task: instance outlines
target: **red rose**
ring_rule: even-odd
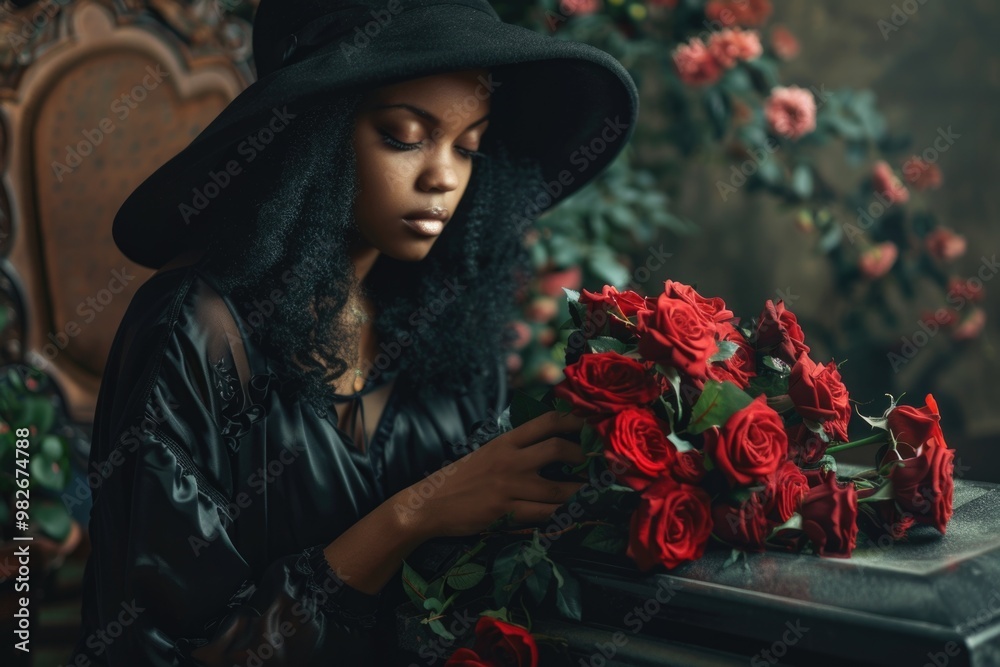
[[[848,439],[847,427],[851,416],[851,409],[848,399],[848,393],[835,364],[831,362],[823,366],[816,364],[804,352],[798,358],[793,366],[789,380],[788,394],[797,411],[803,418],[814,422],[823,423],[825,431],[833,438],[844,441]]]
[[[795,315],[785,308],[782,300],[775,305],[772,301],[768,299],[761,314],[756,333],[756,347],[758,352],[777,357],[790,365],[794,364],[799,355],[804,352],[809,352],[810,348],[804,342],[804,335]]]
[[[722,428],[712,427],[704,432],[705,440],[704,451],[733,487],[748,486],[763,479],[775,471],[787,457],[788,442],[781,416],[766,404],[766,395],[760,394],[750,404],[731,415]]]
[[[764,509],[769,517],[781,523],[785,522],[797,511],[803,497],[808,493],[810,486],[807,479],[797,465],[787,459],[773,474],[768,476],[765,481],[765,489],[763,493]]]
[[[893,461],[902,461],[902,465],[894,465],[888,475],[893,491],[894,498],[902,511],[911,514],[917,523],[931,525],[944,535],[953,511],[954,469],[954,450],[939,442],[932,436],[916,449],[907,444],[897,444],[896,449],[887,451],[881,463],[882,467]]]
[[[706,473],[704,465],[704,457],[702,453],[694,448],[685,452],[678,454],[671,472],[675,479],[680,482],[692,484],[698,484],[704,477]]]
[[[643,572],[659,564],[672,568],[684,562],[698,559],[702,556],[712,529],[711,500],[707,492],[700,487],[681,483],[666,475],[642,492],[639,503],[631,518],[627,554]]]
[[[601,422],[599,432],[605,444],[604,455],[610,467],[620,481],[638,491],[642,491],[665,472],[674,467],[677,456],[676,447],[668,440],[669,424],[661,420],[649,409],[629,407],[622,410],[616,417]]]
[[[876,527],[879,531],[895,540],[903,539],[909,529],[915,522],[913,515],[900,509],[896,502],[891,500],[879,501],[870,504],[874,511]]]
[[[858,530],[857,520],[858,514],[858,496],[853,482],[842,485],[837,482],[835,473],[829,471],[824,474],[820,473],[820,483],[810,489],[802,501],[799,510],[802,520],[802,528],[809,538],[818,554],[822,556],[849,557],[855,547]]]
[[[940,426],[940,416],[936,402],[932,395],[928,394],[925,399],[926,405],[920,409],[910,406],[899,406],[889,411],[887,418],[888,429],[897,440],[913,447],[917,447],[927,441],[931,436],[935,436],[935,441],[944,444],[944,438]]]
[[[565,368],[565,379],[554,387],[555,397],[564,399],[573,405],[575,415],[586,417],[607,413],[614,413],[624,408],[648,404],[660,397],[661,387],[656,379],[641,363],[615,352],[585,353],[574,363]]]
[[[804,467],[799,469],[806,479],[809,489],[823,484],[825,473],[823,467]]]
[[[538,667],[538,649],[534,638],[527,629],[511,624],[490,616],[480,616],[475,627],[476,638],[473,648],[459,648],[447,660],[444,667]]]
[[[695,306],[683,299],[661,294],[657,300],[655,308],[640,310],[637,315],[638,349],[645,359],[675,367],[693,378],[705,378],[708,358],[717,351],[714,323],[710,320]]]
[[[806,467],[814,465],[820,461],[824,455],[829,443],[823,441],[819,434],[812,431],[806,424],[800,423],[785,426],[788,439],[788,459],[800,467]]]
[[[637,311],[648,307],[650,301],[633,291],[620,292],[613,286],[605,285],[600,294],[582,290],[579,302],[587,306],[587,313],[594,330],[593,335],[599,335],[602,330],[605,321],[609,321],[609,331],[611,335],[620,338],[629,338],[634,332],[634,328],[625,322],[628,318],[636,315]]]
[[[666,280],[664,284],[664,294],[670,297],[683,299],[697,308],[708,319],[718,323],[729,321],[734,317],[734,313],[726,307],[725,302],[719,297],[706,298],[701,295],[691,286],[671,280]]]
[[[709,378],[719,381],[730,381],[745,390],[749,384],[750,378],[756,376],[754,351],[740,331],[732,323],[724,322],[717,325],[718,339],[734,343],[738,346],[732,357],[725,360],[710,363],[707,372]]]
[[[723,502],[712,505],[713,533],[726,543],[746,551],[763,552],[766,548],[765,543],[774,524],[768,521],[765,508],[755,492],[745,501],[736,506]]]

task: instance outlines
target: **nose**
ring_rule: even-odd
[[[456,171],[454,162],[456,158],[449,156],[449,151],[452,150],[446,142],[435,142],[432,150],[427,152],[427,160],[418,179],[418,187],[423,191],[451,191],[459,188],[459,177]]]

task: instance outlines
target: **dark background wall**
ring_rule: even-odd
[[[987,0],[967,0],[957,3],[930,0],[905,3],[915,13],[906,15],[902,2],[848,0],[836,2],[776,2],[772,23],[783,23],[800,38],[802,53],[782,68],[782,82],[809,87],[872,89],[892,131],[911,135],[913,153],[931,147],[941,127],[960,135],[938,161],[945,180],[941,189],[912,195],[910,208],[930,208],[944,224],[967,237],[968,251],[952,266],[953,272],[965,279],[976,275],[983,259],[1000,253],[1000,205],[997,200],[998,150],[997,108],[1000,103],[1000,5]],[[668,277],[697,284],[702,293],[723,295],[738,314],[757,314],[763,301],[782,289],[797,296],[792,305],[814,345],[816,361],[829,360],[829,352],[814,331],[834,331],[848,301],[832,294],[828,262],[815,252],[816,237],[794,227],[794,210],[782,210],[765,197],[740,192],[723,202],[714,183],[728,177],[733,162],[705,162],[691,168],[676,208],[702,225],[701,234],[676,241]],[[941,333],[895,373],[883,349],[854,349],[842,371],[862,414],[879,414],[887,406],[885,394],[907,392],[904,402],[921,406],[928,391],[940,401],[949,444],[958,449],[958,473],[969,479],[1000,480],[1000,406],[998,342],[1000,329],[1000,278],[986,282],[987,327],[980,339],[958,346]],[[827,145],[818,164],[826,178],[848,189],[870,169],[871,160],[852,167],[838,145]],[[919,303],[894,303],[901,326],[894,337],[916,331],[921,307],[932,310],[945,303],[943,294],[929,283]],[[865,436],[868,427],[856,416],[852,424],[852,437]],[[895,3],[899,30],[882,32],[892,22]],[[889,160],[898,170],[905,155]],[[856,216],[842,211],[845,222],[856,222]]]

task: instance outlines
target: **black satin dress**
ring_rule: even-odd
[[[247,336],[248,324],[234,318],[235,308],[200,262],[155,273],[134,295],[113,342],[97,402],[89,470],[100,470],[100,480],[91,477],[93,500],[89,528],[93,551],[85,568],[81,634],[67,665],[161,666],[188,665],[393,665],[394,608],[406,599],[397,573],[377,595],[363,593],[337,577],[321,549],[387,498],[482,444],[477,433],[505,407],[507,386],[503,367],[462,395],[419,398],[393,389],[363,452],[337,424],[334,409],[320,415],[305,402],[290,399],[267,359]],[[395,363],[354,397],[373,391],[398,373]]]

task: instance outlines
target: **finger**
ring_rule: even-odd
[[[524,447],[535,443],[557,434],[562,433],[576,434],[580,432],[585,422],[584,418],[571,414],[563,414],[553,410],[542,414],[526,422],[509,433],[516,434],[515,446]]]
[[[552,437],[522,449],[523,462],[535,470],[553,461],[561,461],[575,465],[583,463],[587,458],[579,444],[564,438]]]
[[[524,500],[518,500],[513,502],[512,506],[513,510],[513,522],[521,524],[535,524],[545,522],[551,519],[552,515],[559,509],[562,503],[547,503]]]
[[[524,500],[545,503],[553,503],[562,504],[575,495],[585,483],[574,481],[559,481],[549,480],[537,475],[532,479],[526,480],[523,485],[519,485],[514,497],[517,500]]]

